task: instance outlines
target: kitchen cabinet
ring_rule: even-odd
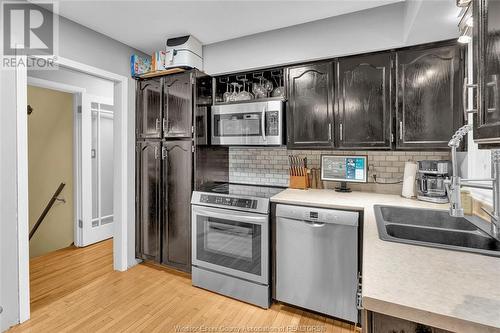
[[[154,78],[156,79],[140,80],[137,82],[136,97],[136,135],[138,139],[155,138],[161,138],[162,134],[161,129],[162,110],[161,106],[162,86],[162,78]]]
[[[191,71],[186,73],[172,75],[164,77],[163,92],[164,103],[163,104],[163,114],[164,116],[163,123],[164,138],[190,138],[192,134],[192,119],[193,115],[192,102],[192,75]]]
[[[163,192],[162,205],[163,209],[162,228],[162,263],[171,266],[187,271],[191,270],[191,245],[190,241],[191,235],[191,224],[189,223],[191,216],[191,207],[190,203],[191,197],[192,187],[186,184],[192,184],[192,159],[191,142],[186,140],[180,141],[167,141],[163,143],[162,152],[162,166]]]
[[[474,0],[472,3],[474,25],[473,26],[473,47],[474,59],[473,63],[475,83],[477,84],[477,102],[475,106],[478,110],[474,117],[474,139],[480,146],[480,148],[500,148],[500,34],[500,1]]]
[[[329,148],[333,146],[333,66],[331,62],[325,62],[291,67],[287,69],[288,90],[287,117],[287,146],[292,149],[297,148]]]
[[[190,200],[193,184],[194,163],[193,156],[195,149],[193,114],[196,106],[194,101],[208,99],[198,94],[197,83],[207,75],[195,70],[177,74],[139,80],[137,84],[137,111],[136,193],[136,254],[137,258],[153,261],[176,269],[191,272],[191,237]],[[142,120],[147,120],[151,124],[160,124],[153,130],[144,134],[144,129],[154,125],[143,126]],[[207,122],[206,116],[199,121]],[[200,127],[207,127],[201,123]]]
[[[160,155],[161,145],[161,141],[143,141],[137,143],[136,148],[136,213],[136,257],[149,260],[160,261],[160,188],[161,160]]]
[[[396,149],[448,149],[447,144],[453,134],[463,123],[463,115],[461,101],[461,91],[463,79],[463,52],[455,41],[447,45],[443,44],[412,48],[396,52],[397,62],[396,89]]]
[[[337,108],[335,121],[336,125],[335,129],[337,146],[342,149],[391,149],[392,99],[391,101],[392,53],[388,52],[377,54],[340,58],[337,63],[336,88],[336,101]]]
[[[422,324],[417,323],[403,319],[394,317],[380,313],[372,312],[364,310],[367,316],[367,320],[363,327],[363,332],[370,333],[380,333],[397,332],[434,333],[452,333],[446,330],[437,328]]]

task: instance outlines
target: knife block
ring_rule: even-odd
[[[289,188],[297,189],[301,189],[305,190],[305,189],[309,188],[309,179],[308,172],[303,176],[296,176],[290,175],[289,180]]]

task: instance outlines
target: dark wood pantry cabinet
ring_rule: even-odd
[[[292,149],[297,148],[327,148],[333,146],[333,62],[323,62],[291,67],[287,69],[288,90],[287,117],[287,146]]]
[[[477,101],[474,106],[478,110],[474,117],[474,139],[480,146],[480,148],[500,148],[500,1],[473,0],[472,5],[474,21],[473,30],[473,46],[474,60],[473,64],[474,74],[474,78],[473,82],[477,85]]]
[[[391,104],[392,52],[343,58],[339,59],[337,63],[336,80],[336,116],[335,139],[339,148],[346,149],[356,149],[391,148],[391,123],[392,119]]]
[[[136,258],[160,262],[160,197],[161,189],[160,187],[161,159],[160,153],[161,149],[161,143],[158,139],[157,141],[150,140],[146,141],[138,141],[136,145],[136,250]]]
[[[193,96],[191,82],[192,84],[192,74],[187,73],[185,74],[167,76],[164,78],[163,91],[164,100],[163,107],[163,130],[165,138],[187,138],[192,136],[192,100]]]
[[[396,149],[448,149],[447,144],[453,134],[463,123],[463,116],[461,98],[463,75],[463,52],[457,42],[447,44],[433,45],[422,47],[417,47],[396,52],[397,65],[396,86]]]
[[[162,134],[161,125],[163,115],[161,102],[162,90],[162,78],[155,78],[153,79],[137,81],[136,98],[136,136],[138,139],[157,138],[161,138]]]
[[[193,156],[195,151],[194,140],[194,112],[198,96],[197,82],[207,75],[192,69],[182,73],[138,80],[136,88],[136,117],[137,121],[136,152],[136,258],[149,260],[187,272],[191,271],[191,238],[190,201],[193,184],[194,161]],[[206,128],[206,124],[200,124],[200,127]],[[207,121],[206,115],[201,121]]]
[[[191,242],[185,241],[191,239],[191,227],[190,223],[191,215],[191,206],[186,203],[191,201],[191,189],[186,191],[186,184],[192,184],[192,172],[193,156],[191,148],[192,142],[185,140],[176,140],[163,142],[162,153],[162,191],[163,195],[162,204],[162,227],[164,231],[162,234],[162,263],[174,267],[184,270],[189,270],[191,263]]]

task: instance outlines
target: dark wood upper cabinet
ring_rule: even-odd
[[[474,139],[480,146],[480,148],[500,148],[500,1],[473,0],[473,6],[474,24],[473,29],[474,67],[475,77],[474,83],[477,83],[477,105],[478,112],[474,118]]]
[[[164,113],[163,129],[165,138],[187,138],[192,136],[192,83],[191,85],[192,75],[191,71],[186,73],[178,74],[165,77],[163,86],[164,98],[163,115]]]
[[[391,79],[392,73],[391,69],[392,53],[388,53],[342,58],[337,61],[336,92],[336,134],[337,147],[344,149],[391,149]]]
[[[287,132],[287,146],[290,148],[323,148],[332,147],[333,143],[333,99],[332,95],[333,89],[333,64],[330,62],[326,62],[292,67],[287,70],[288,87]]]
[[[448,149],[447,144],[453,134],[463,123],[463,116],[461,98],[461,91],[463,79],[462,51],[456,43],[438,46],[434,45],[423,48],[414,48],[397,52],[396,109],[396,125],[397,149]]]
[[[137,81],[136,98],[136,126],[137,132],[136,134],[138,139],[153,138],[161,138],[162,134],[161,130],[162,110],[161,106],[162,86],[162,81],[160,77],[155,79],[141,80]]]

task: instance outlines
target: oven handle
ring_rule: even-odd
[[[255,215],[251,213],[243,214],[226,213],[226,212],[222,213],[216,212],[217,208],[213,209],[202,208],[198,206],[193,206],[192,210],[194,214],[208,216],[228,220],[232,220],[236,221],[253,223],[264,224],[268,222],[268,215]],[[226,211],[228,210],[223,210]]]
[[[265,124],[265,115],[267,108],[267,104],[265,104],[263,109],[262,111],[261,120],[261,124],[262,138],[264,142],[266,141]]]

